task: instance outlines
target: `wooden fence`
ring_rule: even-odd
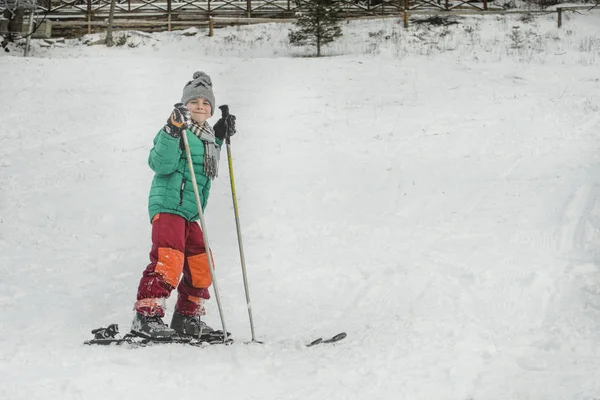
[[[160,0],[117,0],[115,7],[115,18],[143,15],[162,15],[193,14],[200,16],[229,17],[233,16],[250,18],[255,17],[265,18],[272,17],[292,17],[297,7],[295,2],[290,0]],[[424,8],[432,8],[442,10],[450,10],[461,7],[468,7],[473,9],[484,10],[488,8],[488,3],[494,0],[339,0],[345,17],[365,15],[385,15],[396,14],[405,10],[414,10]],[[104,17],[109,14],[110,0],[38,0],[38,11],[53,19],[63,19],[87,17]]]
[[[293,18],[296,10],[296,2],[292,0],[116,0],[114,20],[114,26],[118,29],[136,29],[148,31],[168,30],[207,25],[214,22],[218,25],[272,21]],[[409,14],[448,12],[504,12],[502,5],[507,0],[471,0],[340,0],[345,18],[377,16],[403,16],[407,25]],[[44,17],[52,24],[53,36],[76,36],[106,29],[111,0],[37,0],[37,18]]]

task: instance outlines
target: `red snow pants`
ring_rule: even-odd
[[[202,299],[210,298],[208,288],[212,283],[206,250],[201,229],[197,223],[188,221],[181,216],[165,213],[159,213],[152,219],[152,246],[150,254],[151,262],[144,271],[138,287],[135,310],[142,315],[164,317],[165,300],[174,288],[178,288],[178,298],[175,309],[179,314],[190,316],[203,314]],[[182,272],[184,277],[180,280]]]

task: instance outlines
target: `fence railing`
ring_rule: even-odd
[[[115,6],[116,17],[126,16],[131,14],[166,13],[197,13],[218,16],[242,15],[248,17],[276,16],[293,15],[297,7],[296,2],[292,0],[117,0]],[[383,15],[397,13],[401,11],[428,8],[443,10],[450,10],[458,8],[486,9],[494,0],[339,0],[345,15]],[[49,17],[57,19],[68,18],[74,15],[107,13],[110,6],[110,0],[38,0],[37,8],[39,12],[48,13]],[[4,2],[0,1],[0,11]]]
[[[118,28],[140,29],[148,31],[190,27],[214,24],[218,25],[251,23],[289,19],[293,18],[297,7],[296,2],[292,0],[116,0],[114,20],[114,25]],[[394,16],[403,16],[405,26],[408,26],[408,16],[423,13],[505,13],[510,11],[505,10],[507,2],[518,3],[519,12],[533,11],[542,12],[539,5],[534,2],[543,0],[339,0],[345,17]],[[66,36],[77,35],[106,29],[111,0],[37,0],[37,14],[52,22],[52,34],[58,33]],[[23,1],[32,2],[36,0],[0,0],[0,11],[6,2]],[[557,11],[558,25],[561,25],[564,8]],[[575,8],[587,8],[597,6],[599,0],[594,0],[595,4],[583,5]]]

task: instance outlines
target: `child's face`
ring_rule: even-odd
[[[201,98],[197,98],[190,101],[186,106],[189,111],[190,111],[192,120],[200,124],[201,124],[205,121],[210,118],[212,112],[210,103],[205,99]]]

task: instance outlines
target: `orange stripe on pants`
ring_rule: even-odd
[[[183,270],[184,262],[184,254],[177,250],[169,248],[158,248],[158,260],[155,267],[155,272],[159,273],[170,286],[176,287],[179,282],[181,274]]]
[[[192,285],[197,288],[208,288],[212,283],[212,278],[210,273],[210,269],[207,254],[205,253],[201,253],[187,258],[192,280]]]

